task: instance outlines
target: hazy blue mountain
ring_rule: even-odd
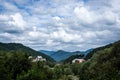
[[[51,55],[55,53],[55,51],[51,51],[43,50],[39,50],[39,52],[41,52],[45,54],[50,56]]]
[[[86,57],[92,50],[93,52],[93,48],[89,49],[85,51],[82,51],[82,52]]]
[[[55,52],[51,55],[50,56],[57,61],[60,61],[67,58],[72,55],[74,54],[72,52],[68,52],[61,50],[59,50]]]
[[[86,51],[80,51],[70,52],[62,50],[54,51],[40,50],[39,51],[47,55],[48,55],[54,59],[54,60],[59,61],[64,60],[73,55],[81,55],[81,54],[85,56],[91,51],[94,49],[90,49]]]

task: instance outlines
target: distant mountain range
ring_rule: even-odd
[[[23,45],[24,44],[16,43],[1,43],[0,41],[0,52],[6,52],[7,53],[13,51],[19,51],[19,50],[27,54],[35,57],[36,56],[42,56],[42,57],[47,59],[47,61],[54,62],[55,62],[55,60],[49,56],[41,52],[36,51],[30,48]]]
[[[36,56],[40,55],[41,56],[44,58],[46,58],[48,61],[55,62],[55,61],[60,62],[60,61],[68,63],[68,62],[72,62],[70,61],[76,58],[84,58],[86,60],[91,58],[94,54],[95,53],[102,50],[109,48],[110,48],[115,44],[120,42],[120,41],[117,41],[117,42],[109,44],[105,46],[100,47],[93,49],[89,49],[85,51],[80,51],[70,52],[62,50],[54,51],[42,50],[36,51],[30,48],[23,45],[24,44],[16,43],[1,43],[0,41],[0,52],[7,52],[16,51],[20,50],[29,55]]]
[[[52,62],[64,60],[73,55],[82,55],[86,56],[92,49],[90,49],[86,51],[81,51],[69,52],[62,50],[54,51],[50,51],[44,50],[36,51],[30,48],[23,45],[24,44],[16,43],[4,43],[0,42],[0,53],[2,51],[6,52],[4,51],[8,52],[21,50],[22,51],[29,55],[36,56],[40,55],[41,56],[47,59],[47,60]]]
[[[85,55],[82,57],[85,57],[89,52],[93,50],[94,49],[90,49],[86,51],[80,51],[70,52],[62,50],[54,51],[40,50],[38,51],[43,53],[47,55],[48,55],[54,59],[54,60],[59,61],[64,60],[73,55]]]
[[[120,44],[120,41],[119,41],[107,45],[109,45],[101,46],[101,47],[96,48],[89,51],[88,49],[86,52],[88,52],[87,55],[83,57],[83,55],[80,55],[80,54],[79,55],[77,54],[77,55],[73,55],[69,57],[62,61],[62,62],[64,62],[64,63],[71,63],[73,59],[75,59],[75,58],[84,58],[85,60],[91,59],[93,55],[94,56],[96,54],[100,55],[101,53],[99,53],[101,51],[105,52],[106,49],[110,49],[115,46],[113,45]],[[99,53],[99,54],[98,53]]]

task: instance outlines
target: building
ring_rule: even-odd
[[[86,61],[83,59],[73,59],[72,63],[82,63]]]
[[[34,57],[30,56],[29,55],[28,59],[32,59]]]
[[[38,57],[34,58],[31,56],[27,57],[32,60],[32,62],[42,61],[46,61],[46,59],[41,56],[36,56]]]

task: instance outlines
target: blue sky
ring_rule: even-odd
[[[105,45],[115,41],[120,40],[120,4],[120,0],[0,0],[0,42],[10,43],[9,42],[21,43],[32,48],[36,50],[60,50],[60,49],[68,51],[85,50]]]

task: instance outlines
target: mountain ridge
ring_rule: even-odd
[[[99,51],[104,50],[108,48],[110,48],[117,44],[118,42],[120,45],[120,40],[106,45],[104,46],[99,47],[92,49],[89,53],[89,49],[88,51],[88,54],[86,56],[82,57],[82,55],[73,55],[66,59],[61,62],[67,63],[71,63],[73,59],[78,58],[84,58],[86,60],[91,59],[96,53],[99,53]],[[86,52],[87,52],[87,51],[86,50]],[[98,55],[99,54],[97,54],[97,55]]]
[[[4,43],[0,42],[0,51],[8,52],[12,51],[16,51],[20,50],[24,52],[28,55],[35,56],[33,57],[40,56],[41,56],[45,58],[49,61],[51,62],[55,62],[55,60],[47,55],[41,52],[39,52],[35,50],[33,50],[33,49],[23,45],[24,44],[18,43]]]
[[[58,61],[58,62],[68,58],[69,57],[73,55],[83,55],[83,53],[85,57],[89,52],[93,50],[92,48],[90,49],[89,49],[85,51],[78,51],[70,52],[62,50],[54,51],[43,50],[39,50],[39,52],[41,52],[52,57],[54,60]]]

